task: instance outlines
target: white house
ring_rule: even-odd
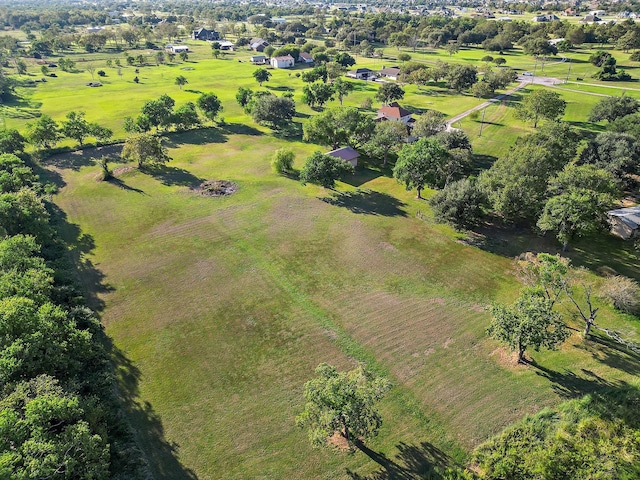
[[[234,50],[235,45],[233,42],[225,40],[220,40],[218,42],[220,46],[220,50]]]
[[[640,236],[640,206],[630,207],[613,210],[606,212],[611,229],[611,233],[625,240]]]
[[[271,22],[275,24],[282,24],[287,22],[286,18],[271,18]]]
[[[606,15],[606,12],[603,10],[593,10],[595,11],[590,11],[589,14],[595,16],[601,17]]]
[[[295,59],[290,55],[285,55],[287,56],[274,57],[270,59],[270,63],[272,67],[278,69],[289,68],[293,67],[295,63]]]
[[[393,66],[391,67],[386,67],[378,71],[378,76],[388,78],[392,80],[398,80],[399,77],[401,72],[400,68],[397,66]]]
[[[167,51],[174,54],[179,54],[182,52],[189,52],[189,50],[188,46],[184,45],[172,45],[170,44],[165,47],[166,51]]]
[[[268,63],[268,60],[266,56],[264,55],[255,55],[250,57],[250,61],[254,64],[264,64]]]
[[[349,71],[347,72],[347,76],[353,78],[364,80],[368,79],[374,75],[373,71],[367,68],[357,68],[359,69]]]

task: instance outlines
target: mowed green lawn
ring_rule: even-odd
[[[129,400],[129,415],[158,479],[190,478],[190,469],[201,479],[235,478],[348,478],[348,470],[366,476],[385,465],[416,476],[433,464],[464,462],[471,448],[519,417],[601,386],[631,380],[640,370],[636,359],[603,343],[584,343],[577,333],[557,352],[532,353],[539,367],[515,367],[505,351],[484,335],[489,319],[485,306],[492,301],[512,301],[519,289],[510,258],[525,249],[556,251],[555,242],[517,235],[484,251],[466,244],[462,235],[430,220],[429,207],[378,169],[365,167],[337,187],[345,196],[271,173],[268,158],[283,145],[296,151],[298,169],[308,154],[325,148],[278,136],[254,124],[235,102],[237,86],[257,87],[246,51],[222,60],[210,59],[208,47],[196,44],[192,62],[140,69],[141,85],[133,84],[134,67],[124,67],[122,79],[110,68],[102,88],[85,87],[89,73],[63,74],[28,91],[27,101],[60,121],[69,110],[86,110],[88,119],[109,126],[122,138],[122,117],[136,114],[143,102],[168,92],[180,105],[206,91],[216,92],[223,101],[226,126],[168,136],[172,163],[151,175],[117,167],[117,182],[97,182],[98,169],[90,164],[91,151],[46,160],[66,184],[55,198],[71,225],[65,231],[83,253],[82,280],[104,302],[101,317],[115,346],[122,391]],[[294,427],[294,416],[302,410],[302,388],[319,362],[330,362],[345,370],[360,360],[391,379],[395,387],[381,405],[384,425],[379,437],[367,443],[372,452],[351,455],[310,448],[305,432]],[[479,154],[499,155],[531,128],[513,119],[513,109],[506,105],[488,107],[482,138],[476,120],[462,120]],[[575,262],[597,270],[606,266],[639,278],[637,259],[628,244],[611,240],[578,243],[571,253]],[[482,102],[472,97],[446,94],[443,89],[409,87],[403,105],[417,109],[434,108],[452,116]],[[268,87],[279,93],[293,87],[300,113],[297,123],[315,112],[300,103],[302,83],[293,71],[276,71]],[[236,181],[239,191],[229,198],[202,198],[189,189],[206,178]],[[583,123],[597,97],[562,91],[569,103],[566,119]],[[622,318],[602,305],[601,321],[638,339],[636,321]],[[355,106],[376,93],[376,84],[356,81],[357,89],[345,103]],[[190,81],[182,92],[172,81],[181,73]],[[8,126],[23,126],[27,119],[7,117]],[[99,69],[106,57],[86,55]],[[31,107],[18,105],[27,116]],[[501,256],[488,250],[510,251]]]
[[[347,469],[365,475],[381,468],[364,453],[349,455],[311,449],[304,433],[294,427],[294,416],[302,410],[302,386],[319,362],[329,362],[346,369],[363,360],[390,377],[396,388],[381,404],[385,424],[380,436],[367,446],[411,472],[432,463],[463,461],[470,449],[520,416],[616,380],[630,381],[639,366],[631,356],[597,343],[585,344],[576,333],[560,352],[532,354],[542,368],[513,366],[507,354],[484,334],[489,318],[483,307],[492,300],[511,301],[518,290],[510,259],[463,244],[450,229],[415,217],[429,208],[386,176],[365,168],[338,190],[353,192],[350,197],[336,197],[336,193],[272,174],[267,159],[273,150],[284,145],[295,148],[299,164],[316,147],[262,135],[227,134],[222,131],[216,144],[203,142],[204,131],[184,135],[171,153],[174,159],[169,170],[153,175],[132,171],[120,174],[118,184],[94,181],[98,171],[94,166],[58,170],[67,184],[54,200],[96,247],[85,256],[105,277],[103,323],[122,356],[119,360],[123,391],[135,398],[130,407],[133,424],[159,478],[188,478],[185,469],[192,469],[199,478],[347,478]],[[187,187],[203,179],[229,179],[238,183],[239,191],[229,198],[201,198]],[[604,309],[603,322],[631,327]],[[90,288],[96,275],[86,270],[84,278]]]

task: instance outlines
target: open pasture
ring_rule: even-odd
[[[585,344],[576,332],[560,352],[533,353],[537,366],[515,367],[502,349],[483,334],[489,318],[483,307],[492,300],[509,301],[519,289],[509,257],[465,245],[450,228],[429,222],[428,207],[379,170],[364,168],[334,192],[271,174],[267,158],[277,147],[290,146],[298,155],[297,165],[317,147],[256,132],[249,135],[221,130],[215,134],[198,131],[171,138],[173,162],[149,175],[129,170],[113,182],[95,182],[97,169],[76,159],[72,169],[63,156],[49,160],[66,184],[55,200],[84,235],[82,244],[96,245],[83,258],[105,276],[98,286],[90,268],[84,272],[87,288],[101,292],[103,323],[121,355],[116,359],[123,389],[131,398],[130,415],[159,478],[274,478],[349,478],[348,470],[364,476],[383,467],[401,469],[414,477],[432,466],[464,461],[471,448],[512,421],[570,396],[631,379],[640,369],[636,359],[603,343]],[[302,385],[323,360],[345,369],[362,360],[389,377],[396,387],[381,406],[385,424],[379,437],[367,445],[372,451],[348,455],[312,449],[292,419],[302,409]],[[214,199],[197,196],[189,188],[203,179],[232,179],[240,188],[232,197]],[[608,259],[588,245],[576,244],[576,255],[591,255],[595,267]],[[621,322],[604,307],[603,322]],[[622,242],[613,242],[606,247],[624,253]]]
[[[155,66],[106,68],[106,54],[74,55],[79,73],[62,73],[37,87],[21,89],[22,102],[4,108],[6,125],[22,129],[38,109],[61,121],[70,110],[85,110],[88,120],[113,128],[116,138],[124,138],[123,117],[137,114],[144,103],[167,92],[180,105],[212,90],[223,101],[222,126],[167,135],[173,162],[145,173],[115,163],[116,180],[97,182],[98,168],[89,161],[93,153],[64,154],[44,160],[63,187],[54,198],[73,227],[65,232],[81,257],[82,279],[116,347],[114,361],[131,420],[158,479],[263,478],[362,478],[382,469],[387,478],[418,478],[432,467],[464,462],[472,448],[513,421],[575,395],[630,381],[640,372],[639,359],[603,341],[583,342],[577,330],[559,352],[532,352],[533,365],[516,367],[507,353],[484,335],[490,317],[484,308],[492,301],[512,301],[520,288],[510,259],[525,250],[557,251],[556,241],[518,232],[488,238],[478,249],[464,235],[432,222],[428,206],[390,178],[390,172],[367,163],[333,192],[271,173],[268,158],[279,147],[289,147],[297,154],[296,168],[300,168],[306,156],[325,147],[303,143],[298,136],[282,137],[254,123],[234,101],[238,86],[257,88],[247,50],[213,60],[208,45],[192,43],[189,61]],[[302,410],[302,389],[318,363],[327,361],[344,370],[361,361],[390,378],[395,388],[382,403],[383,429],[367,450],[350,455],[311,448],[304,432],[294,426],[294,416]],[[466,118],[460,123],[486,161],[505,153],[514,141],[532,128],[513,118],[513,97],[510,102],[488,106],[481,138],[479,119]],[[570,253],[574,262],[599,272],[604,266],[640,279],[637,255],[625,242],[610,239],[577,242]],[[453,117],[483,101],[440,88],[408,86],[403,105],[412,110],[435,109]],[[263,87],[279,94],[292,90],[298,107],[297,125],[316,112],[301,103],[302,83],[295,70],[272,70],[273,78]],[[600,97],[572,91],[574,83],[557,89],[569,103],[565,119],[584,129],[590,108]],[[237,182],[238,192],[226,198],[203,198],[191,189],[208,178]],[[442,51],[413,54],[416,60],[468,62],[482,66],[480,49],[465,49],[451,57]],[[601,304],[600,322],[638,339],[637,320],[623,318]],[[344,104],[358,106],[378,89],[374,82],[358,82]],[[379,67],[395,63],[395,49],[387,48],[384,59],[357,59],[359,66]],[[101,88],[89,88],[88,62],[107,72]],[[505,56],[512,67],[530,71],[534,61],[518,52]],[[590,52],[575,53],[575,75],[587,74],[593,66],[583,61]],[[568,64],[546,64],[545,75],[561,76]],[[178,74],[190,81],[181,91],[173,82]],[[133,82],[138,67],[140,84]],[[38,67],[29,66],[35,79]]]

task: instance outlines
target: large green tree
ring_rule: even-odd
[[[383,83],[379,88],[376,94],[375,98],[383,104],[389,104],[394,101],[404,99],[405,91],[398,84],[394,83]]]
[[[354,172],[354,167],[349,163],[340,159],[317,151],[309,157],[300,172],[300,180],[304,186],[307,183],[317,184],[327,188],[334,188],[336,180],[343,176]]]
[[[640,102],[635,98],[627,96],[623,96],[621,97],[607,97],[598,102],[592,109],[589,116],[589,121],[594,122],[605,120],[610,123],[619,118],[636,113],[640,110]]]
[[[585,236],[604,229],[606,222],[606,212],[613,204],[618,188],[616,178],[608,171],[589,165],[578,166],[574,165],[569,165],[554,178],[550,180],[549,192],[552,196],[547,201],[537,225],[542,231],[550,231],[555,232],[558,239],[563,244],[563,252],[567,247],[570,240],[576,236]]]
[[[175,102],[172,98],[165,94],[163,94],[156,100],[149,101],[144,104],[141,110],[142,114],[147,118],[151,125],[157,129],[161,127],[166,128],[171,124],[172,115]]]
[[[538,292],[531,290],[525,290],[513,305],[493,304],[491,308],[492,320],[487,330],[488,335],[504,344],[512,351],[517,352],[517,359],[519,363],[523,362],[525,352],[529,347],[537,351],[543,348],[554,350],[569,337],[569,331],[560,314],[554,311],[550,301]]]
[[[52,376],[41,375],[18,385],[15,390],[0,402],[0,477],[16,479],[43,479],[52,478],[90,480],[109,480],[109,446],[105,441],[86,420],[90,417],[84,409],[78,397],[63,390]]]
[[[443,187],[462,173],[449,154],[435,138],[423,138],[412,144],[404,146],[400,152],[398,159],[394,167],[393,174],[397,181],[405,185],[407,190],[415,188],[417,192],[417,198],[422,198],[421,193],[425,187],[438,188]]]
[[[27,140],[33,145],[42,149],[52,148],[60,138],[59,126],[56,121],[44,113],[38,120],[27,124]]]
[[[279,97],[271,94],[255,96],[250,103],[251,107],[251,116],[257,123],[264,124],[276,130],[284,129],[290,125],[293,117],[296,113],[295,108],[295,103],[293,99],[285,97]]]
[[[404,142],[408,137],[407,127],[403,122],[393,121],[385,121],[376,123],[372,137],[364,146],[368,155],[373,158],[383,159],[383,166],[386,166],[389,153],[397,150]]]
[[[561,97],[559,93],[543,89],[536,89],[525,97],[517,107],[515,117],[525,121],[533,121],[535,129],[540,119],[555,120],[561,117],[564,113],[566,105],[566,101]]]
[[[136,162],[141,169],[151,163],[165,163],[171,160],[166,149],[162,144],[161,138],[148,133],[141,133],[132,135],[126,139],[122,152],[122,157],[126,160]]]
[[[331,146],[333,150],[342,145],[348,145],[355,148],[364,145],[371,137],[375,128],[375,124],[372,118],[364,114],[354,107],[340,107],[328,109],[321,113],[313,116],[303,124],[303,140]]]
[[[387,379],[377,376],[363,366],[347,372],[338,372],[334,366],[323,363],[316,368],[317,377],[307,382],[304,387],[305,409],[296,419],[298,426],[309,428],[309,436],[313,444],[317,446],[327,445],[327,440],[336,433],[341,434],[352,448],[360,438],[365,439],[376,435],[382,423],[382,417],[375,406],[392,386]]]
[[[215,120],[218,115],[223,109],[222,103],[214,93],[210,92],[208,93],[204,93],[199,96],[196,103],[199,109],[201,110],[205,117],[211,121],[215,121]]]
[[[271,73],[267,70],[264,68],[258,68],[252,74],[254,78],[259,84],[261,87],[264,82],[268,82],[271,77]]]

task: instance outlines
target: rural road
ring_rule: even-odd
[[[544,85],[550,87],[564,82],[559,79],[551,77],[528,76],[520,75],[516,78],[520,83],[515,87],[502,94],[495,97],[453,117],[446,122],[446,131],[457,130],[452,124],[461,120],[475,111],[481,110],[492,104],[500,101],[519,90],[530,84]]]

